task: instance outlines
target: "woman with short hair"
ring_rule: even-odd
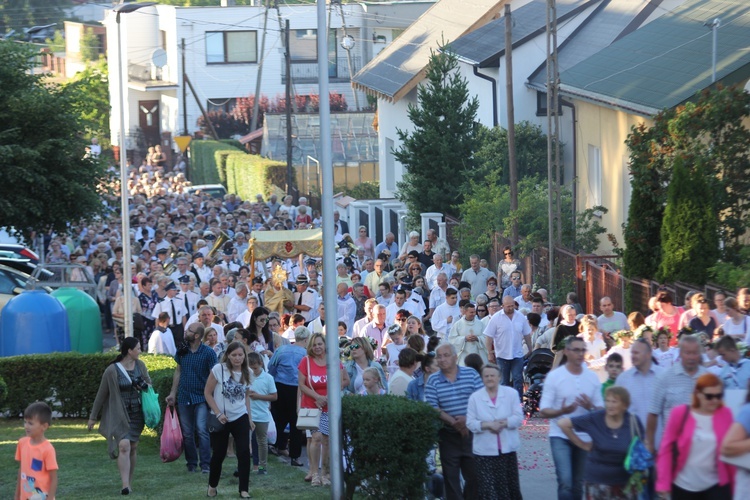
[[[505,499],[522,499],[518,468],[517,451],[520,447],[520,439],[518,429],[523,423],[524,418],[518,392],[512,388],[500,385],[502,376],[500,368],[494,364],[485,364],[481,371],[484,387],[471,395],[468,402],[466,421],[466,427],[473,433],[473,449],[478,487],[479,498],[484,500]]]

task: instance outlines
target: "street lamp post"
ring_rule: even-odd
[[[133,337],[132,304],[132,282],[129,211],[127,184],[127,165],[125,141],[125,109],[124,86],[122,41],[121,30],[121,14],[130,13],[142,8],[155,5],[155,2],[120,4],[113,9],[116,13],[116,17],[118,44],[118,74],[120,117],[120,130],[119,134],[120,162],[121,215],[123,258],[122,269],[124,286],[123,287],[124,323],[125,337]]]

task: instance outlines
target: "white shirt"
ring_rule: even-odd
[[[454,323],[458,321],[460,317],[460,308],[457,301],[452,307],[446,302],[436,307],[431,318],[431,323],[434,331],[446,340]]]
[[[240,322],[243,326],[246,330],[249,326],[250,320],[252,313],[252,312],[247,309],[244,310],[244,311],[237,315],[233,321]]]
[[[725,335],[732,336],[735,340],[747,343],[750,338],[750,317],[746,316],[743,316],[743,321],[737,324],[729,317],[722,327],[724,331]]]
[[[438,269],[434,263],[426,269],[425,276],[425,280],[429,288],[432,289],[437,286],[437,277],[440,273],[444,273],[448,281],[451,277],[450,269],[444,264]]]
[[[513,313],[512,318],[506,315],[503,311],[499,311],[490,320],[484,332],[485,336],[493,339],[495,354],[497,359],[509,360],[523,357],[523,351],[524,337],[531,335],[531,329],[524,315],[518,312]]]
[[[713,417],[709,415],[701,415],[691,410],[691,416],[696,422],[689,454],[685,465],[678,474],[674,482],[678,486],[689,491],[704,491],[718,483],[719,479],[716,463],[716,454],[717,444],[716,435],[713,428]]]
[[[351,296],[347,294],[344,298],[337,296],[337,308],[338,320],[344,322],[347,326],[347,335],[351,337],[352,333],[352,328],[355,321],[356,313],[356,304]]]
[[[612,317],[608,318],[603,314],[597,318],[597,322],[599,330],[604,333],[611,333],[622,330],[630,330],[627,321],[627,316],[623,313],[614,310]]]
[[[539,410],[550,409],[560,410],[563,406],[563,402],[568,405],[581,395],[587,395],[591,400],[594,407],[604,408],[601,385],[596,374],[584,366],[581,373],[577,375],[572,374],[565,364],[552,371],[546,377]],[[571,418],[586,414],[587,410],[579,405],[572,413],[560,416],[550,420],[549,437],[556,437],[568,439],[556,422],[561,418]],[[591,438],[588,434],[575,432],[583,441],[590,442]]]
[[[152,333],[148,343],[148,354],[164,354],[172,356],[176,355],[176,348],[171,330],[168,328],[163,332],[157,329]]]
[[[386,325],[390,326],[391,325],[395,324],[395,317],[397,312],[401,309],[409,310],[407,309],[406,300],[402,306],[398,306],[395,301],[386,307]]]
[[[521,309],[527,309],[530,313],[532,306],[532,302],[531,300],[527,301],[523,299],[522,294],[517,297],[513,299],[517,303],[519,311]]]
[[[182,303],[176,296],[174,299],[166,298],[162,301],[156,304],[152,312],[152,316],[157,320],[160,313],[165,312],[170,316],[170,325],[178,324],[182,324],[183,317],[187,316],[187,312],[184,306],[184,300]],[[176,313],[177,317],[173,318],[172,304],[174,304],[174,309]]]
[[[429,300],[429,308],[434,309],[441,304],[445,302],[445,291],[440,288],[436,286],[431,290]]]
[[[307,311],[300,311],[295,309],[295,312],[303,316],[306,322],[308,322],[314,319],[318,316],[317,309],[319,294],[314,290],[309,288],[302,292],[294,292],[294,305],[304,305],[311,308]],[[302,298],[300,303],[300,294]]]
[[[238,296],[234,296],[230,301],[226,312],[228,321],[232,322],[236,321],[238,316],[247,310],[247,298],[241,298]]]

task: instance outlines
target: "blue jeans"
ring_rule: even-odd
[[[183,404],[177,405],[178,412],[183,438],[186,462],[189,468],[195,468],[198,464],[198,454],[200,451],[200,466],[202,470],[206,470],[210,469],[211,453],[210,435],[208,431],[207,424],[208,406],[206,402],[191,405]],[[199,449],[196,449],[195,438],[196,433],[198,437]]]
[[[579,448],[566,439],[558,437],[550,437],[550,444],[552,456],[555,464],[558,486],[558,500],[581,500],[583,493],[583,477],[587,452]]]
[[[523,358],[514,358],[510,360],[502,359],[498,358],[497,361],[502,373],[502,383],[504,386],[513,387],[519,394],[520,401],[523,401],[523,366],[524,362]]]

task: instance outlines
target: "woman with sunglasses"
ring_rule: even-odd
[[[674,500],[689,499],[726,499],[731,498],[736,468],[720,461],[720,447],[733,422],[732,412],[723,405],[724,388],[720,379],[715,374],[707,373],[698,378],[693,392],[691,405],[678,406],[673,409],[666,424],[658,455],[656,489],[661,498]]]
[[[366,337],[358,337],[353,340],[349,346],[351,359],[347,360],[343,366],[349,378],[349,383],[344,390],[344,394],[359,394],[363,388],[363,374],[366,369],[372,367],[379,371],[381,378],[384,384],[384,388],[387,392],[388,388],[385,375],[381,364],[374,360],[374,354],[371,346]]]
[[[503,290],[511,285],[511,274],[516,271],[522,272],[522,265],[519,259],[514,258],[513,252],[510,246],[505,246],[503,250],[504,258],[499,262],[497,275],[501,281],[499,283]]]

